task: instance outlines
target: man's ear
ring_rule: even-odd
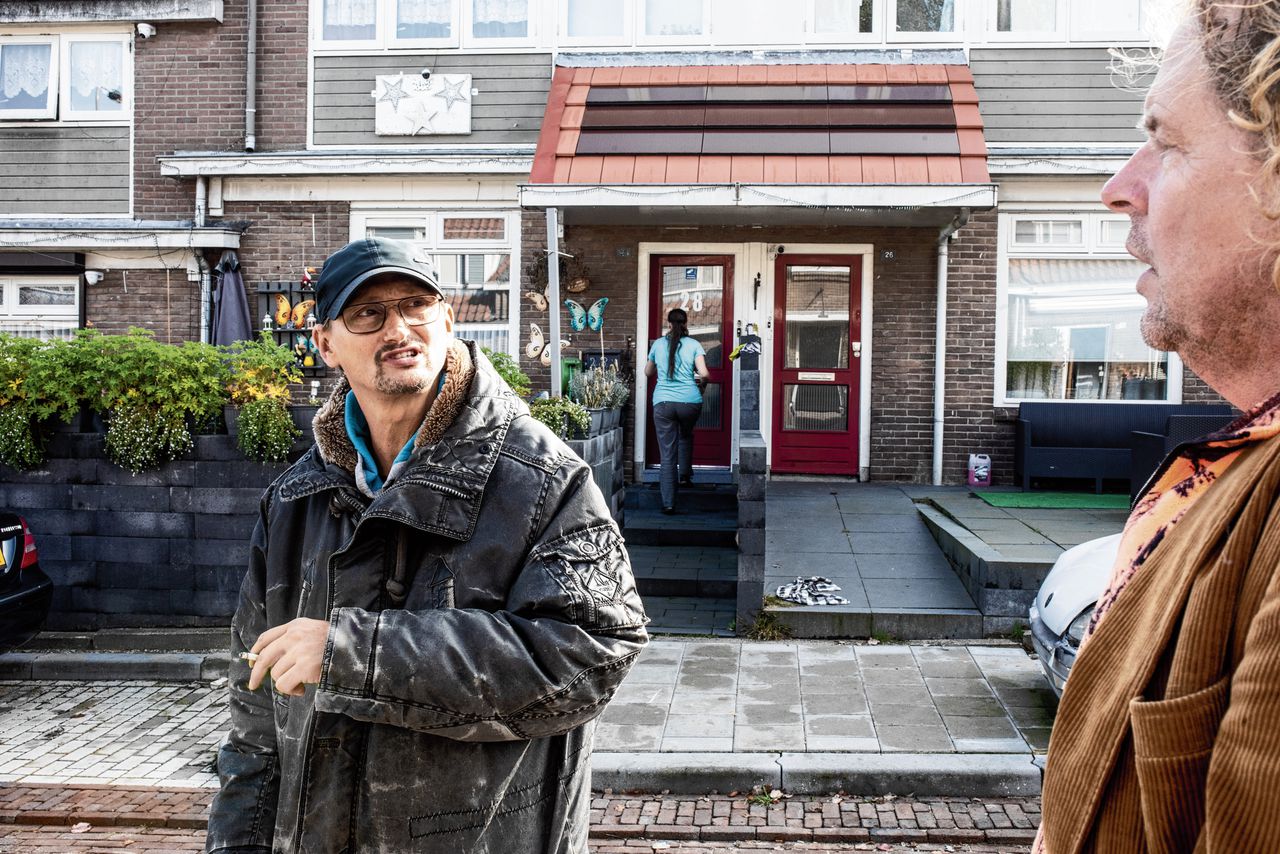
[[[334,351],[332,345],[331,332],[321,325],[316,325],[312,331],[312,338],[325,364],[331,368],[337,369],[341,367],[338,357]]]

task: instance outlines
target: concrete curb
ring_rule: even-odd
[[[36,680],[103,681],[143,680],[188,682],[211,680],[226,676],[230,661],[229,653],[79,652],[31,652],[0,655],[0,680]]]
[[[752,787],[777,788],[794,795],[823,795],[841,791],[855,794],[891,792],[919,796],[986,797],[1032,797],[1040,795],[1041,773],[1030,754],[724,753],[616,753],[600,751],[593,754],[592,788],[599,791],[654,793],[691,793],[749,791]]]
[[[815,795],[841,791],[852,793],[895,793],[920,797],[941,796],[993,797],[1034,797],[1041,793],[1041,773],[1030,754],[986,754],[968,753],[946,754],[880,754],[784,753],[779,760],[782,770],[783,791],[795,794]]]

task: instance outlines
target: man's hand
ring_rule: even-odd
[[[257,690],[270,670],[275,690],[280,694],[299,696],[303,695],[305,684],[318,684],[320,678],[329,625],[326,621],[304,618],[298,618],[290,622],[267,630],[260,635],[251,651],[259,656],[253,666],[248,685],[249,690]]]

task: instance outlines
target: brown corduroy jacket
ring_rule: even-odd
[[[1172,530],[1110,608],[1073,667],[1053,731],[1044,783],[1042,813],[1045,849],[1050,854],[1085,851],[1124,854],[1132,852],[1280,852],[1280,436],[1249,447]]]

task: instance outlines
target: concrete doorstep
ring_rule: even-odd
[[[23,652],[0,655],[0,680],[28,681],[33,680],[116,681],[139,680],[186,682],[193,681],[207,681],[226,676],[230,661],[229,652],[208,653],[180,652],[68,652]]]

